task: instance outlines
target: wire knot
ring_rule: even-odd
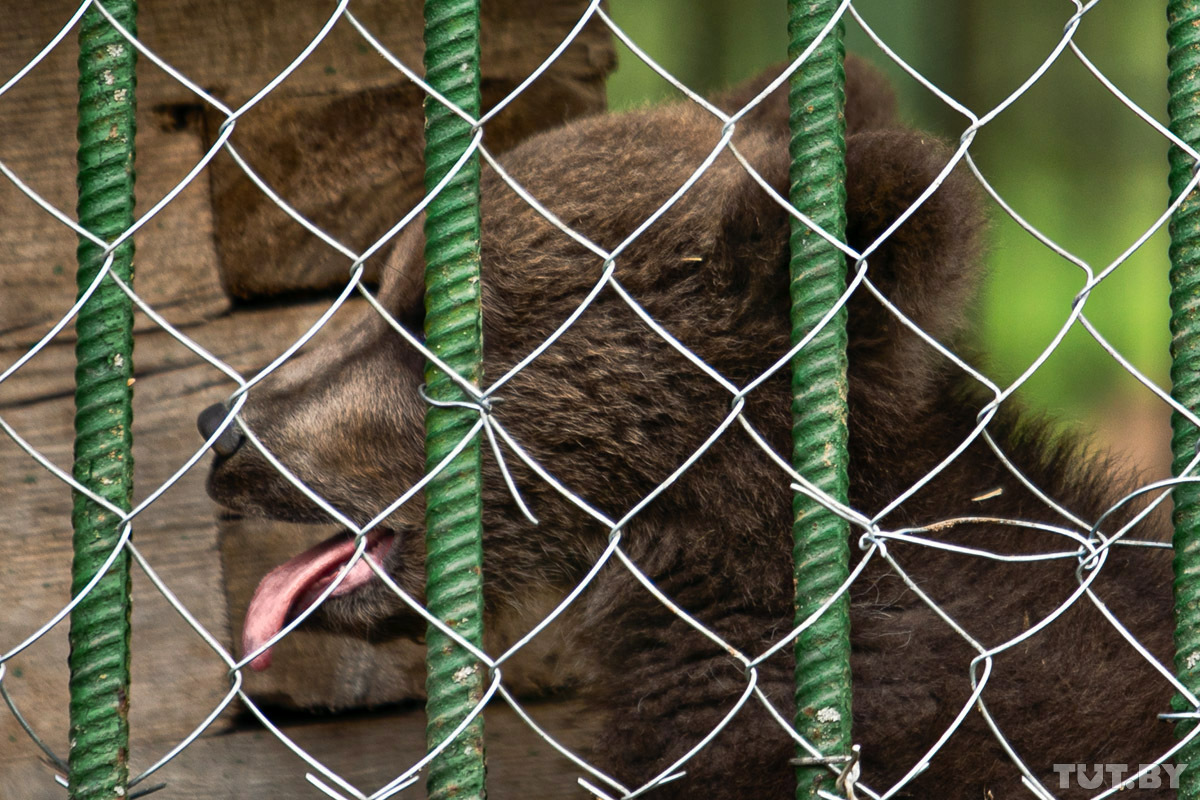
[[[854,789],[861,772],[860,760],[861,752],[861,745],[854,744],[851,749],[851,753],[847,755],[814,756],[798,757],[789,760],[789,764],[796,766],[832,766],[843,765],[835,783],[835,787],[842,792],[846,800],[858,800]]]
[[[493,402],[491,397],[482,395],[477,398],[473,398],[461,400],[441,400],[433,398],[428,392],[426,384],[421,384],[418,388],[419,394],[428,405],[440,408],[463,408],[475,411],[485,417],[491,414]]]

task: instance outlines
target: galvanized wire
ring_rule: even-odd
[[[0,376],[0,384],[24,368],[77,316],[81,326],[115,291],[235,389],[229,398],[228,418],[182,465],[132,509],[126,487],[113,496],[65,473],[21,431],[0,416],[0,427],[35,468],[78,493],[81,503],[104,515],[115,535],[96,551],[99,562],[82,571],[72,588],[72,602],[51,618],[0,640],[0,691],[22,726],[60,771],[65,766],[41,720],[26,718],[7,689],[8,662],[44,638],[71,611],[83,612],[106,588],[102,575],[121,573],[129,555],[230,676],[214,707],[197,710],[195,726],[163,753],[133,755],[148,766],[127,783],[135,793],[154,790],[145,780],[190,746],[234,700],[239,700],[304,765],[313,794],[379,800],[401,792],[429,767],[432,793],[482,795],[481,710],[498,695],[567,760],[597,797],[637,797],[687,774],[692,758],[710,747],[726,747],[725,727],[747,712],[767,713],[804,759],[800,792],[821,797],[892,797],[927,769],[937,769],[937,754],[977,714],[1035,797],[1055,796],[1036,754],[1019,752],[988,708],[985,688],[1002,666],[999,656],[1018,647],[1036,647],[1052,626],[1077,604],[1091,604],[1121,639],[1179,698],[1176,718],[1191,742],[1197,734],[1189,543],[1180,546],[1182,617],[1178,679],[1105,604],[1097,579],[1117,546],[1163,546],[1156,542],[1136,542],[1129,538],[1141,511],[1115,531],[1105,527],[1114,512],[1143,497],[1148,505],[1161,504],[1172,490],[1183,532],[1195,505],[1196,420],[1185,332],[1195,291],[1182,269],[1191,262],[1189,237],[1197,176],[1190,67],[1194,3],[1176,2],[1172,6],[1172,73],[1175,94],[1170,131],[1137,105],[1085,53],[1076,36],[1096,3],[1074,3],[1046,57],[991,109],[972,109],[937,86],[888,45],[886,32],[875,31],[849,0],[818,7],[815,29],[794,30],[792,60],[744,109],[722,110],[663,69],[595,0],[583,7],[568,36],[526,80],[485,114],[479,109],[477,76],[454,65],[475,60],[474,22],[464,22],[465,5],[431,9],[431,27],[442,26],[459,51],[447,56],[431,41],[425,78],[387,49],[375,32],[340,1],[299,53],[247,101],[234,107],[169,63],[138,37],[132,21],[118,2],[84,3],[38,53],[0,87],[0,97],[25,81],[86,14],[86,26],[103,19],[112,38],[106,41],[130,58],[135,51],[221,120],[212,144],[176,185],[136,219],[130,205],[113,231],[98,228],[81,208],[78,220],[57,208],[14,169],[0,162],[0,174],[49,216],[47,224],[71,231],[86,243],[86,250],[110,256],[81,279],[79,300]],[[428,752],[395,767],[394,777],[373,789],[362,788],[289,737],[285,729],[243,689],[242,668],[257,654],[244,653],[240,660],[206,629],[130,539],[133,521],[196,465],[230,426],[310,502],[358,537],[358,549],[316,604],[334,592],[351,567],[364,558],[383,584],[429,625],[433,657],[446,654],[455,667],[434,666]],[[606,26],[643,61],[711,117],[722,134],[660,207],[648,209],[622,242],[593,242],[551,211],[505,171],[504,158],[482,146],[485,127],[538,79],[589,22]],[[674,618],[728,653],[745,670],[735,698],[713,726],[639,787],[574,752],[522,707],[502,671],[528,644],[577,607],[604,571],[622,571]],[[661,483],[626,508],[604,509],[589,487],[568,485],[533,455],[490,409],[529,365],[546,356],[599,298],[615,296],[649,332],[703,374],[717,393],[728,393],[729,410]],[[261,193],[344,262],[349,276],[335,301],[264,369],[243,375],[191,338],[136,293],[118,261],[133,239],[225,152]],[[352,246],[308,219],[254,169],[230,142],[237,123],[305,63],[335,28],[361,36],[361,48],[425,93],[431,124],[426,194],[412,209],[399,209],[393,226],[367,247]],[[401,346],[431,363],[424,399],[429,407],[432,448],[424,475],[370,520],[353,519],[297,476],[289,453],[273,453],[241,413],[257,391],[358,294],[385,320]],[[654,581],[624,534],[648,508],[720,442],[740,437],[791,484],[804,520],[830,521],[819,549],[834,565],[820,579],[798,574],[797,582],[806,591],[789,630],[779,630],[760,652],[742,652]],[[718,160],[730,153],[793,220],[798,261],[806,270],[800,294],[808,303],[787,353],[771,353],[772,365],[761,374],[738,383],[691,350],[623,284],[622,261],[636,242],[653,241],[657,226]],[[1108,263],[1092,265],[1027,221],[973,158],[974,139],[1061,60],[1074,60],[1121,104],[1172,147],[1172,205]],[[1006,386],[905,316],[881,289],[869,261],[958,167],[966,167],[999,210],[1077,273],[1081,288],[1062,316],[1060,329],[1023,372]],[[831,458],[843,471],[814,470],[813,461],[774,451],[746,413],[747,401],[769,379],[791,364],[818,364],[827,368],[816,376],[797,371],[797,408],[834,424],[806,436],[820,444],[844,441],[844,421],[839,426],[837,407],[847,392],[839,338],[845,303],[864,292],[986,396],[976,424],[939,464],[872,513],[852,506],[845,494],[844,456]],[[808,91],[837,85],[841,54],[835,22],[859,26],[883,54],[963,119],[958,145],[940,175],[877,240],[854,248],[847,243],[836,211],[843,199],[819,171],[838,162],[837,145],[796,143],[798,177],[822,187],[780,197],[738,150],[737,128],[773,89],[790,79],[799,87],[799,122],[820,117],[818,142],[836,142],[837,90],[822,94],[824,102],[810,103]],[[485,436],[515,504],[530,518],[537,517],[521,499],[527,489],[516,476],[545,485],[609,533],[607,546],[546,617],[498,655],[484,649],[477,630],[446,622],[478,615],[478,580],[451,586],[448,607],[467,597],[472,611],[446,613],[435,580],[424,606],[400,587],[366,552],[366,535],[423,492],[430,499],[430,570],[440,571],[435,496],[448,483],[468,497],[468,522],[448,554],[468,551],[477,565],[479,437]],[[1014,392],[1039,371],[1074,327],[1091,336],[1129,375],[1177,413],[1177,478],[1138,486],[1098,519],[1085,518],[1029,480],[993,436],[993,419]],[[468,290],[467,305],[479,309],[471,263],[478,260],[477,180],[479,155],[537,213],[595,258],[595,283],[573,309],[554,309],[563,322],[503,374],[488,382],[478,369],[479,317],[452,310],[443,318],[436,287],[424,337],[404,327],[362,281],[366,263],[425,212],[430,276]],[[855,781],[845,757],[860,731],[851,736],[845,687],[845,613],[851,588],[861,588],[868,570],[887,570],[969,647],[973,658],[961,681],[970,691],[915,764],[898,765],[902,776],[887,787],[865,774]],[[1169,396],[1108,341],[1086,313],[1090,293],[1127,261],[1174,211],[1177,315],[1176,397]],[[1016,564],[1053,561],[1079,565],[1078,584],[1059,606],[1007,641],[985,643],[954,617],[912,568],[909,551]],[[1041,500],[1048,512],[1043,520],[948,518],[895,529],[889,517],[974,445],[990,448],[1001,467]],[[775,706],[759,681],[770,657],[793,646],[797,651],[802,684],[830,692],[800,699],[797,720],[790,709]],[[944,535],[966,522],[1020,527],[1046,538],[1035,554],[965,546]],[[810,672],[814,644],[838,640],[829,672]],[[442,765],[466,752],[472,767],[469,781],[443,780]],[[266,644],[262,650],[293,632],[314,610],[303,611]],[[808,288],[813,264],[828,270],[821,292]],[[1172,748],[1157,763],[1190,759],[1190,748]],[[846,569],[852,534],[862,547],[853,571]],[[452,688],[453,708],[440,714],[440,689]],[[127,392],[129,374],[112,373],[112,386]],[[805,709],[832,710],[806,726]],[[72,749],[71,781],[83,775]],[[451,240],[443,268],[440,237]],[[1154,764],[1124,778],[1130,786]],[[1096,796],[1112,796],[1120,786],[1105,786]],[[803,544],[801,560],[808,562],[814,545]],[[104,758],[120,768],[125,753]]]

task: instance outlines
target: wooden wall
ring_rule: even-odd
[[[137,236],[136,291],[188,335],[246,375],[266,363],[302,332],[329,303],[322,295],[345,280],[348,263],[267,201],[222,154]],[[289,203],[352,248],[365,247],[420,197],[421,94],[375,54],[343,19],[300,69],[239,122],[232,143]],[[417,758],[423,749],[419,648],[406,643],[379,648],[330,636],[307,635],[282,643],[273,670],[247,680],[253,695],[287,708],[385,708],[338,717],[276,712],[288,735],[370,791]],[[203,493],[204,460],[137,520],[136,544],[191,613],[231,648],[248,593],[263,573],[324,532],[259,522],[218,525],[214,506]],[[141,4],[140,37],[154,51],[228,105],[242,104],[290,62],[321,26],[336,4],[311,0],[178,0]],[[70,555],[69,491],[6,437],[0,434],[0,653],[9,650],[64,605],[68,597]],[[132,765],[144,769],[189,732],[220,701],[230,685],[222,663],[135,567],[133,626]],[[140,314],[136,322],[135,453],[137,498],[163,483],[200,444],[193,420],[201,409],[228,396],[235,386]],[[0,177],[0,370],[17,360],[70,306],[74,298],[74,235]],[[74,216],[75,42],[73,33],[19,84],[0,97],[0,160],[42,197]],[[150,783],[166,782],[162,797],[319,797],[304,779],[305,765],[257,723],[232,710]],[[144,213],[198,162],[224,118],[144,58],[139,65],[138,210]],[[608,32],[592,25],[540,81],[487,129],[488,146],[500,151],[537,129],[604,108],[604,79],[615,63]],[[0,415],[47,458],[69,471],[72,444],[73,330],[69,327],[0,387]],[[491,0],[484,4],[484,101],[494,104],[537,66],[573,25],[587,4],[578,0]],[[492,796],[502,797],[578,796],[572,771],[505,708],[488,715]],[[35,728],[61,756],[66,752],[66,623],[8,663],[5,685]],[[31,59],[73,13],[74,0],[49,0],[8,11],[0,31],[0,83]],[[60,798],[63,792],[12,715],[0,709],[0,798]],[[414,66],[420,64],[420,2],[367,0],[352,10],[397,56]],[[536,713],[571,746],[586,746],[592,724],[574,704],[539,705]],[[349,669],[370,689],[348,697],[338,679]],[[363,311],[352,304],[331,321],[333,333]]]

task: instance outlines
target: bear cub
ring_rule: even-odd
[[[985,427],[991,441],[1022,474],[1017,476],[974,429],[990,395],[860,285],[848,301],[849,504],[886,532],[922,527],[921,536],[973,549],[954,551],[889,539],[887,550],[906,577],[876,553],[851,588],[853,740],[862,747],[859,797],[903,783],[895,797],[1006,798],[1026,795],[1016,757],[1056,797],[1091,796],[1076,780],[1063,786],[1054,764],[1150,763],[1171,747],[1170,686],[1104,617],[1114,613],[1156,658],[1171,663],[1170,558],[1160,550],[1112,546],[1094,583],[1051,624],[974,669],[987,683],[972,705],[972,659],[1036,626],[1080,589],[1079,541],[1005,520],[1043,523],[1082,537],[1134,484],[1121,470],[1006,402]],[[561,336],[499,389],[492,414],[536,463],[602,516],[619,521],[687,461],[730,413],[731,392],[644,322],[642,312],[736,388],[756,380],[790,348],[787,214],[726,150],[680,199],[630,242],[628,238],[687,181],[721,138],[721,122],[693,103],[587,118],[531,139],[502,158],[505,171],[563,224],[600,249],[621,248],[607,283],[605,258],[552,224],[488,168],[482,178],[482,288],[486,384],[499,378],[552,335],[595,289],[595,298]],[[686,471],[620,528],[620,548],[663,594],[743,654],[756,657],[792,629],[792,480],[736,421]],[[306,485],[360,526],[387,507],[423,476],[423,358],[373,311],[346,337],[299,354],[251,392],[240,420]],[[746,690],[742,664],[652,596],[622,563],[612,559],[558,622],[583,673],[578,689],[608,714],[603,734],[586,757],[631,789],[659,774],[712,730]],[[487,447],[483,448],[485,600],[489,617],[524,613],[534,598],[563,598],[603,554],[612,532],[507,451],[506,462],[538,525],[523,516]],[[981,276],[981,199],[973,178],[960,168],[869,255],[870,283],[917,327],[970,362],[969,325]],[[847,59],[847,242],[860,252],[878,239],[936,179],[952,153],[944,144],[900,124],[890,89],[870,67]],[[794,793],[793,743],[755,695],[720,734],[682,767],[685,776],[654,788],[651,797],[784,798]],[[280,520],[329,521],[232,426],[217,442],[208,491],[225,507]],[[255,651],[310,602],[354,550],[343,535],[289,561],[264,578],[245,622],[245,648]],[[318,624],[375,638],[419,635],[424,623],[361,564],[313,617]],[[733,143],[770,186],[786,197],[789,165],[786,98],[779,90],[739,121]],[[423,597],[423,501],[418,495],[368,534],[367,550],[408,593]],[[424,239],[416,222],[402,234],[383,272],[380,301],[405,327],[420,330]],[[791,390],[785,368],[748,393],[743,417],[785,460],[790,452]],[[790,645],[758,666],[758,688],[784,719],[793,718],[793,663]],[[767,81],[762,79],[716,99],[728,111],[747,103]],[[1129,536],[1165,540],[1160,514],[1142,522]],[[977,551],[1019,556],[1058,551],[1064,558],[1019,561],[984,558]],[[227,412],[218,405],[201,416],[201,431],[212,433]],[[967,441],[966,449],[919,489],[893,504]],[[853,528],[851,547],[856,564],[868,550]],[[1028,488],[1032,486],[1085,524],[1073,522]],[[1102,522],[1109,536],[1123,523],[1119,513]]]

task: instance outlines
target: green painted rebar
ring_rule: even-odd
[[[426,214],[426,345],[449,365],[478,387],[482,374],[482,330],[479,278],[479,156],[474,156],[429,205]],[[427,606],[433,615],[477,646],[482,644],[482,544],[480,451],[478,437],[426,488]],[[425,80],[474,118],[480,114],[479,49],[479,0],[425,0]],[[476,658],[431,624],[427,638],[427,745],[433,749],[463,720],[484,694],[486,671]],[[432,763],[427,786],[430,799],[486,797],[482,716],[478,718]],[[426,101],[425,189],[430,192],[466,151],[473,133],[471,125],[430,97]],[[470,409],[429,407],[426,417],[427,469],[432,469],[463,439],[478,416]],[[461,401],[469,398],[440,370],[426,366],[427,392],[436,401]]]
[[[791,136],[790,201],[835,238],[845,237],[844,47],[840,22],[792,77],[789,89]],[[798,472],[831,496],[845,503],[847,495],[847,389],[845,311],[841,312],[797,356],[793,364],[793,463]],[[849,603],[844,596],[796,640],[795,726],[798,732],[827,756],[850,755]],[[807,618],[834,594],[849,572],[849,530],[844,520],[805,496],[794,495],[794,571],[797,623]],[[812,330],[845,289],[846,261],[838,250],[798,220],[792,220],[791,241],[792,342],[797,342]],[[828,22],[839,4],[833,0],[789,0],[789,54],[794,60],[808,47]],[[815,798],[820,788],[835,792],[831,771],[821,766],[797,767],[797,798]]]
[[[127,797],[130,634],[129,558],[125,552],[70,614],[70,704],[69,796],[74,800]],[[80,225],[109,242],[132,225],[134,211],[135,51],[97,10],[91,8],[82,18],[79,36],[78,175],[78,214]],[[104,280],[77,316],[74,475],[79,482],[120,508],[129,509],[132,495],[131,421],[132,379],[132,304],[113,281]],[[120,538],[119,517],[76,492],[73,509],[74,543],[72,594],[79,592],[96,574]],[[77,284],[81,292],[94,281],[104,262],[102,249],[82,238],[78,250]],[[130,0],[107,0],[106,7],[127,30],[136,31],[136,4]],[[127,281],[132,279],[133,245],[127,241],[116,250],[111,271]]]
[[[1176,210],[1170,222],[1172,396],[1192,412],[1200,410],[1200,193],[1193,191]],[[1200,486],[1186,482],[1174,488],[1176,643],[1176,667],[1180,680],[1194,693],[1200,691]],[[1200,0],[1172,0],[1168,6],[1169,117],[1171,130],[1193,148],[1200,147]],[[1173,473],[1181,476],[1197,454],[1198,431],[1178,413],[1173,418]],[[1173,200],[1187,188],[1197,164],[1180,148],[1170,149],[1170,189]],[[1200,799],[1200,769],[1190,765],[1181,772],[1178,797],[1188,800]],[[1192,743],[1175,757],[1176,763],[1194,765],[1200,752],[1200,745]],[[1187,734],[1195,723],[1180,724],[1178,734]]]

